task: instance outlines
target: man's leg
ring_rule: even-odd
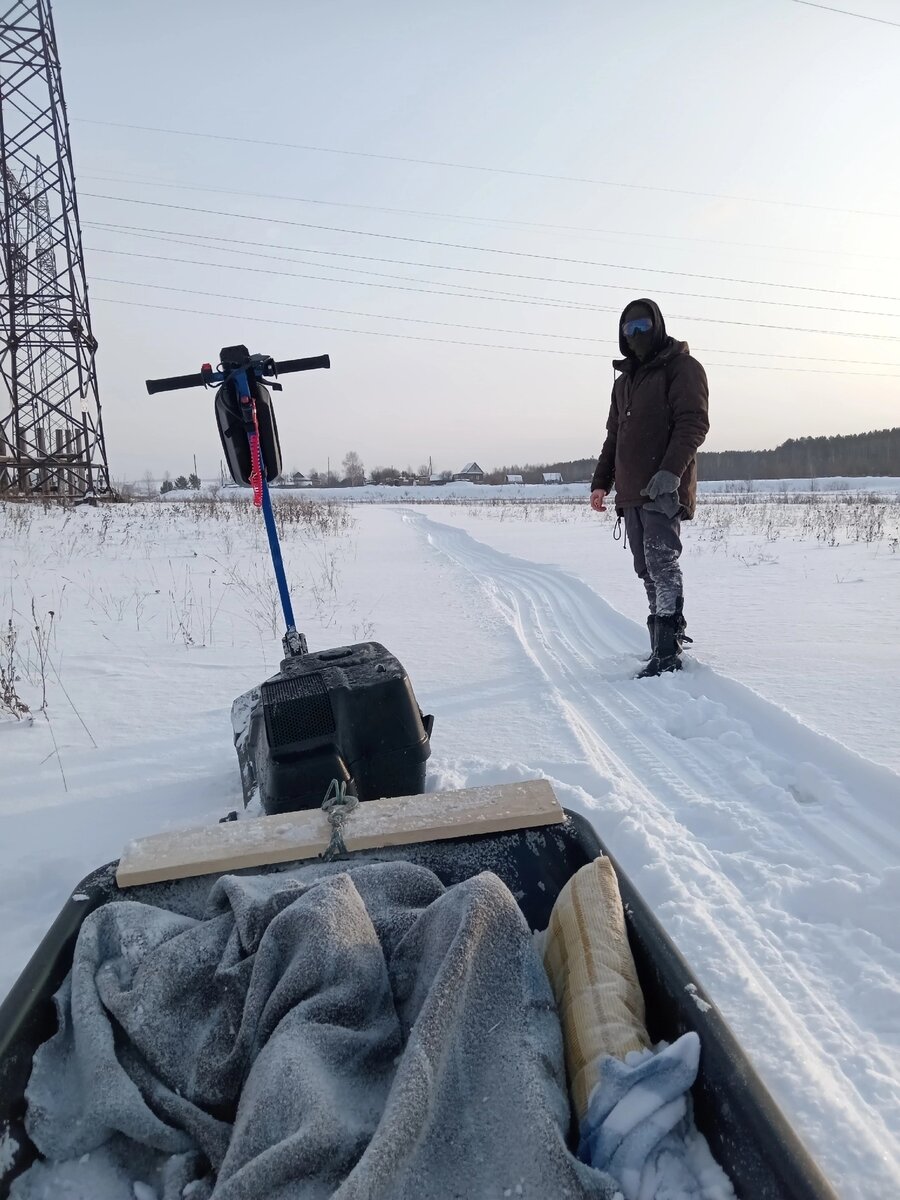
[[[669,518],[662,514],[644,508],[641,512],[643,527],[643,554],[648,575],[655,590],[656,612],[661,616],[671,616],[677,612],[679,598],[683,596],[683,582],[679,562],[682,546],[680,535],[681,520],[679,516]]]
[[[645,551],[645,539],[644,510],[640,507],[629,507],[624,509],[625,532],[633,555],[634,570],[644,585],[647,595],[651,616],[657,612],[657,593],[655,584],[648,567]]]
[[[680,608],[682,593],[682,578],[678,560],[682,549],[680,537],[680,517],[669,518],[662,514],[644,508],[642,515],[644,530],[644,553],[648,573],[655,587],[657,604],[653,636],[653,656],[637,677],[644,678],[679,670],[683,628]]]

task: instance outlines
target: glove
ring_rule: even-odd
[[[681,505],[677,493],[661,493],[655,500],[645,503],[643,507],[644,511],[656,512],[664,515],[669,519],[674,518],[681,510]]]
[[[677,493],[681,478],[668,470],[658,470],[650,479],[646,487],[641,490],[641,494],[648,496],[650,500],[655,500],[662,494]]]

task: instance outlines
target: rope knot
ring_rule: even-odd
[[[343,834],[344,826],[350,814],[358,805],[360,800],[354,795],[347,796],[347,783],[332,779],[321,806],[323,812],[327,815],[332,831],[329,845],[321,856],[324,861],[329,862],[348,856]]]

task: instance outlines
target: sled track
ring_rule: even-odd
[[[893,926],[900,881],[900,837],[896,831],[900,778],[802,726],[777,707],[694,661],[679,675],[637,682],[633,678],[647,635],[612,609],[583,582],[552,566],[533,564],[493,550],[460,530],[417,515],[406,515],[433,548],[473,576],[533,664],[536,686],[584,750],[584,810],[654,907],[843,1197],[870,1195],[873,1169],[883,1173],[884,1195],[892,1194],[900,1179],[900,1157],[893,1128],[900,1101],[900,1070],[887,1064],[897,1022],[891,1018],[893,975],[884,965],[900,952]],[[840,1145],[818,1135],[838,1117],[845,1132]],[[866,1180],[866,1188],[854,1192],[854,1179]]]

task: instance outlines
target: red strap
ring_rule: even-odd
[[[252,465],[250,481],[253,492],[253,499],[254,507],[262,507],[263,486],[261,456],[260,451],[259,432],[255,401],[251,401],[255,433],[249,435]]]

